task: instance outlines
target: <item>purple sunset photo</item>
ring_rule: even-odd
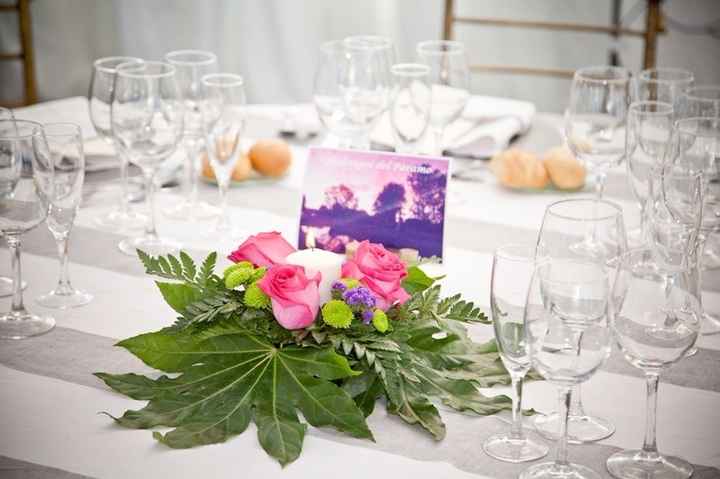
[[[300,249],[312,246],[344,254],[353,242],[367,240],[384,245],[389,248],[415,250],[420,258],[435,257],[442,260],[445,204],[448,178],[448,159],[402,155],[391,153],[352,151],[321,148],[314,148],[310,151],[304,184],[298,244]]]

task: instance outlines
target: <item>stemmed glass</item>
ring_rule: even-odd
[[[200,154],[204,145],[204,133],[202,121],[201,104],[205,95],[201,80],[204,75],[215,72],[217,68],[217,56],[211,52],[199,50],[178,50],[165,54],[165,61],[176,68],[176,78],[185,106],[183,144],[186,156],[185,169],[188,190],[186,199],[177,205],[165,211],[166,216],[176,219],[194,220],[218,216],[218,208],[198,199],[199,163]]]
[[[517,244],[500,247],[494,252],[491,282],[491,296],[490,300],[495,337],[501,359],[511,378],[513,392],[512,425],[510,431],[491,436],[483,444],[483,450],[490,456],[503,461],[516,463],[533,460],[544,457],[549,449],[543,444],[532,440],[523,433],[521,405],[522,399],[523,379],[531,367],[529,354],[523,330],[524,315],[528,291],[534,270],[535,246]]]
[[[88,94],[90,119],[98,135],[109,144],[113,146],[120,163],[121,198],[116,209],[104,216],[96,218],[96,223],[106,228],[120,231],[124,231],[142,228],[148,220],[146,216],[131,209],[129,201],[128,183],[128,171],[129,163],[127,155],[117,144],[113,135],[110,115],[113,98],[113,91],[117,67],[122,64],[130,62],[142,63],[142,59],[134,57],[116,56],[101,58],[94,62]]]
[[[673,121],[673,106],[669,103],[650,101],[633,102],[629,108],[627,120],[626,151],[628,179],[632,190],[639,203],[640,211],[640,230],[634,234],[630,233],[631,237],[635,236],[638,244],[645,244],[647,240],[647,214],[646,207],[648,198],[649,186],[653,169],[664,161],[666,151],[670,143]],[[643,266],[642,262],[635,265],[638,269],[635,273],[641,275],[653,275],[655,262],[649,261]]]
[[[47,217],[47,225],[56,242],[60,263],[60,274],[56,288],[36,299],[39,304],[48,308],[63,309],[85,305],[94,297],[88,293],[74,288],[70,281],[68,251],[69,236],[81,201],[85,169],[85,161],[82,142],[82,134],[79,126],[71,123],[50,123],[43,126],[44,136],[36,135],[32,138],[35,155],[44,163],[52,164],[54,169],[53,182],[53,192]]]
[[[520,479],[570,477],[578,479],[587,478],[600,478],[599,474],[584,466],[570,463],[567,456],[568,432],[568,421],[571,399],[571,388],[589,379],[600,367],[609,355],[611,336],[607,321],[610,301],[610,275],[608,269],[599,263],[573,259],[551,259],[539,260],[530,287],[525,312],[524,331],[529,350],[532,365],[545,379],[558,386],[560,411],[559,436],[555,462],[538,463],[520,474]]]
[[[622,254],[628,250],[627,241],[621,208],[613,203],[604,200],[588,199],[573,199],[560,201],[550,204],[545,212],[538,238],[536,257],[538,262],[545,260],[575,260],[595,263],[607,270],[612,285],[614,278],[614,268]],[[568,430],[569,441],[575,444],[598,441],[614,434],[615,428],[608,420],[585,413],[582,402],[579,384],[573,392],[569,415]],[[537,415],[534,425],[540,434],[549,438],[556,438],[562,418],[556,412],[545,415]],[[592,232],[595,248],[591,251],[574,247],[588,235],[588,229]]]
[[[352,147],[360,149],[370,149],[370,132],[383,113],[387,110],[391,87],[391,75],[390,70],[394,56],[394,48],[391,41],[382,37],[368,36],[347,37],[343,42],[346,60],[346,68],[340,72],[340,89],[347,118],[357,128],[358,134]]]
[[[423,64],[406,63],[393,65],[391,71],[394,85],[390,107],[390,119],[396,142],[396,152],[418,154],[418,143],[423,139],[427,128],[430,114],[431,98],[429,79],[429,67]]]
[[[0,120],[0,231],[5,237],[10,250],[13,276],[13,293],[10,311],[0,315],[0,339],[20,339],[49,332],[56,324],[52,317],[35,315],[25,309],[23,302],[20,254],[21,254],[21,235],[39,225],[46,218],[50,200],[53,194],[53,164],[46,161],[48,158],[36,155],[33,150],[33,135],[42,135],[42,125],[34,122],[21,120]],[[24,160],[29,160],[29,164],[22,165]]]
[[[577,70],[574,75],[571,88],[569,104],[565,114],[565,137],[569,147],[577,158],[585,164],[587,170],[593,172],[596,177],[595,187],[597,199],[602,198],[608,170],[620,164],[625,154],[625,122],[630,96],[629,86],[630,74],[625,68],[608,66],[594,66]]]
[[[645,439],[641,450],[626,450],[614,454],[607,459],[607,469],[616,478],[639,477],[647,478],[688,479],[693,473],[693,466],[681,458],[661,455],[658,451],[656,439],[656,418],[658,385],[661,372],[683,358],[697,340],[700,328],[702,310],[694,288],[694,268],[684,271],[671,271],[663,269],[662,265],[656,265],[657,275],[653,277],[639,277],[633,273],[638,263],[646,261],[646,250],[631,250],[622,257],[621,270],[616,286],[625,287],[624,302],[613,304],[614,309],[610,315],[610,324],[615,339],[627,361],[645,373],[647,384],[647,399]]]
[[[685,90],[680,97],[678,109],[680,118],[699,117],[720,118],[720,85],[704,85],[702,86],[694,86]]]
[[[12,278],[5,276],[0,276],[0,297],[5,297],[13,295],[13,283]],[[5,120],[13,120],[14,118],[12,111],[8,108],[0,107],[0,121]],[[23,282],[22,287],[24,290],[27,285],[27,282]]]
[[[673,68],[656,68],[643,70],[634,77],[633,86],[633,101],[657,101],[671,104],[676,109],[683,93],[689,89],[694,83],[694,76],[692,72],[683,69]]]
[[[430,120],[430,125],[434,141],[434,154],[443,155],[443,137],[446,127],[460,116],[466,105],[470,95],[469,91],[470,75],[464,44],[460,42],[443,40],[441,41],[425,41],[418,44],[416,50],[418,61],[429,66],[432,102]]]
[[[129,157],[130,161],[142,170],[146,186],[146,198],[150,219],[146,224],[145,234],[139,237],[125,239],[118,245],[121,251],[129,255],[135,255],[138,249],[155,256],[176,252],[180,247],[179,243],[159,237],[157,233],[154,202],[155,178],[158,169],[176,150],[183,133],[184,108],[181,95],[175,79],[175,67],[163,62],[127,63],[118,67],[111,110],[112,129],[120,147]]]
[[[215,175],[219,189],[221,213],[216,224],[215,233],[222,237],[231,237],[240,236],[242,232],[233,230],[233,225],[228,208],[227,197],[232,172],[242,155],[241,138],[245,125],[244,108],[246,103],[243,77],[233,74],[221,73],[207,75],[202,78],[202,82],[207,93],[207,99],[203,105],[204,127],[209,161]]]

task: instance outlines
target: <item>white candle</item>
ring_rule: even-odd
[[[320,272],[321,276],[321,281],[319,285],[320,304],[323,304],[331,299],[331,292],[332,284],[341,277],[341,269],[342,265],[345,260],[345,256],[319,249],[311,248],[294,252],[287,256],[286,263],[305,267],[307,276],[312,277],[316,272]]]

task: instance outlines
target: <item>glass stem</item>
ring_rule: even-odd
[[[511,380],[512,388],[514,393],[512,399],[512,422],[510,436],[513,439],[522,440],[524,437],[522,422],[522,412],[521,408],[522,404],[523,377],[511,373]]]
[[[603,172],[598,172],[596,175],[595,189],[596,199],[600,200],[603,196],[606,183],[607,174],[604,170]]]
[[[571,398],[571,388],[564,387],[559,389],[559,405],[560,433],[558,441],[556,456],[556,464],[562,466],[568,465],[567,457],[568,453],[567,449],[568,443],[568,421]]]
[[[643,445],[643,452],[648,456],[657,456],[656,429],[657,391],[658,393],[659,374],[654,372],[646,372],[647,396],[646,424],[644,444]]]
[[[578,384],[573,387],[571,392],[571,396],[569,410],[569,417],[575,417],[584,416],[585,414],[582,402],[581,393],[581,386]]]
[[[126,155],[118,148],[116,148],[120,161],[121,190],[120,212],[125,218],[129,213],[129,176],[128,172],[129,168],[129,161]]]
[[[19,316],[26,313],[23,302],[22,283],[21,258],[21,241],[19,235],[14,235],[6,234],[6,241],[11,252],[11,263],[13,282],[13,291],[11,307],[11,314]]]
[[[60,263],[60,270],[58,284],[56,290],[60,294],[72,292],[72,287],[70,283],[69,274],[68,235],[64,235],[61,237],[56,239],[56,243],[58,250],[58,255]]]
[[[228,209],[227,195],[229,187],[229,179],[223,179],[222,181],[218,180],[219,193],[220,201],[221,213],[218,219],[217,228],[220,231],[229,231],[231,228],[231,221]]]
[[[434,151],[437,156],[443,156],[443,149],[442,142],[444,134],[444,127],[432,127],[433,141],[433,147]]]
[[[196,169],[196,159],[200,150],[199,145],[199,140],[194,139],[187,142],[186,147],[186,160],[187,180],[189,187],[189,203],[194,206],[198,204],[198,175]]]
[[[155,173],[154,168],[150,170],[144,171],[146,202],[148,211],[149,219],[146,223],[145,228],[145,234],[147,238],[157,239],[156,222],[155,199],[155,180],[154,182]]]

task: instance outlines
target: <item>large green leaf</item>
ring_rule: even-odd
[[[174,449],[221,442],[244,431],[252,419],[257,424],[259,442],[266,451],[284,465],[296,459],[300,452],[306,426],[298,420],[297,409],[315,427],[331,426],[355,437],[373,439],[362,412],[355,404],[351,396],[332,382],[361,374],[351,369],[347,360],[330,348],[304,348],[293,346],[278,348],[260,338],[240,333],[228,333],[209,337],[167,330],[134,337],[119,343],[148,364],[158,369],[182,373],[174,378],[163,376],[155,380],[138,375],[96,374],[110,387],[133,398],[150,400],[146,408],[126,412],[115,420],[123,426],[142,429],[163,426],[175,428],[165,434],[153,433],[155,438]]]

